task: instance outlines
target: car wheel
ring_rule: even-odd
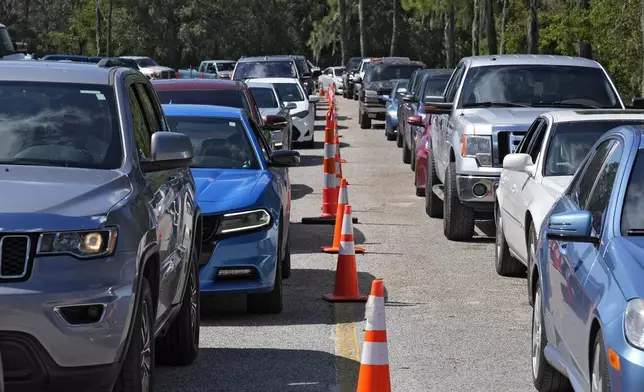
[[[371,119],[369,118],[367,113],[361,112],[360,115],[360,121],[359,121],[361,130],[362,129],[370,129],[372,124],[371,123]]]
[[[399,130],[396,134],[396,144],[398,148],[401,148],[403,146],[403,142],[401,133]]]
[[[454,241],[459,241],[468,240],[472,238],[474,234],[474,226],[475,222],[474,215],[474,211],[460,202],[457,191],[456,182],[456,173],[455,162],[450,162],[446,170],[445,181],[445,200],[443,204],[443,213],[444,217],[443,222],[444,234],[447,239]]]
[[[406,164],[410,164],[411,162],[411,150],[408,148],[403,135],[402,152],[402,162]]]
[[[137,312],[132,316],[136,318],[133,323],[130,341],[125,359],[112,392],[151,392],[153,388],[155,361],[154,318],[154,306],[150,286],[145,276],[141,283],[141,288],[139,308]]]
[[[385,134],[387,140],[389,141],[393,141],[397,139],[396,135],[392,126],[391,126],[386,123]]]
[[[200,290],[198,274],[198,264],[196,248],[193,246],[190,258],[190,266],[188,278],[185,289],[180,310],[165,336],[159,339],[157,343],[157,360],[159,364],[178,366],[184,366],[192,364],[197,358],[199,350],[200,316]]]
[[[424,197],[425,195],[425,188],[422,188],[418,187],[418,180],[419,172],[417,171],[415,171],[414,177],[415,195],[419,197]]]
[[[411,144],[411,158],[410,167],[411,171],[415,172],[416,168],[416,144],[414,139],[412,137]]]
[[[433,191],[433,186],[441,184],[436,174],[435,165],[432,150],[428,151],[426,175],[427,175],[425,190],[425,210],[428,216],[434,218],[442,218],[443,214],[443,202]]]
[[[289,237],[288,235],[285,249],[284,254],[281,261],[282,267],[282,278],[284,279],[288,279],[291,275],[291,263],[290,240],[290,235]]]
[[[276,314],[281,312],[283,308],[283,285],[281,268],[281,264],[278,259],[276,263],[275,280],[273,289],[269,293],[253,294],[249,294],[247,297],[247,308],[249,312],[261,314]]]
[[[532,372],[534,385],[539,392],[557,392],[570,391],[571,387],[569,381],[545,360],[544,350],[547,345],[547,338],[543,323],[542,294],[540,284],[537,282],[535,293],[532,321],[532,362]]]
[[[495,267],[498,274],[502,276],[511,277],[516,277],[525,274],[526,270],[525,266],[513,257],[511,256],[507,242],[506,244],[503,228],[502,219],[499,207],[497,203],[495,206],[496,228],[495,251]]]
[[[610,392],[611,390],[610,373],[608,367],[608,363],[606,355],[606,350],[601,329],[596,335],[593,353],[593,359],[591,381],[591,392]]]
[[[531,223],[528,235],[528,245],[527,243],[528,257],[527,264],[529,269],[527,269],[528,279],[527,278],[528,300],[529,304],[532,306],[535,304],[533,302],[534,294],[532,291],[532,279],[531,272],[534,268],[536,261],[536,246],[537,242],[536,231],[533,223]]]
[[[315,130],[311,131],[311,140],[303,142],[302,144],[304,148],[308,149],[312,149],[315,148]]]

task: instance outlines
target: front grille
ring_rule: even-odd
[[[211,242],[214,238],[219,226],[221,219],[221,215],[204,215],[202,219],[202,233],[203,231],[202,239],[202,243],[207,243]]]
[[[160,77],[162,79],[172,79],[176,78],[176,72],[174,71],[162,71]]]
[[[0,279],[18,279],[23,278],[27,275],[28,271],[31,243],[29,236],[23,235],[5,235],[0,240]]]
[[[502,167],[504,157],[508,154],[516,152],[516,150],[526,132],[525,128],[520,129],[506,129],[493,133],[493,161],[495,167]]]

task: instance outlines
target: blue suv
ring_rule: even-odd
[[[112,67],[108,58],[97,65],[50,62],[0,62],[0,220],[0,348],[7,391],[152,391],[155,362],[185,366],[197,359],[199,335],[199,309],[198,260],[201,242],[201,216],[195,202],[194,181],[189,168],[194,153],[189,137],[170,131],[154,90],[143,73],[123,67]]]

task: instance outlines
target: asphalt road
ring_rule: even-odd
[[[442,221],[428,218],[424,213],[423,199],[414,195],[412,171],[401,161],[401,150],[384,138],[383,123],[374,122],[374,130],[360,130],[357,121],[357,102],[338,97],[342,157],[349,161],[342,167],[349,184],[349,200],[360,223],[354,226],[356,242],[366,248],[367,254],[357,256],[361,289],[368,294],[372,278],[383,278],[386,286],[386,317],[392,385],[393,391],[418,392],[479,391],[510,392],[534,391],[530,373],[530,331],[531,309],[527,303],[526,280],[502,278],[496,274],[493,263],[494,239],[481,234],[468,243],[448,242],[442,234]],[[324,107],[319,107],[315,149],[301,150],[302,166],[291,170],[293,209],[291,219],[293,276],[285,284],[285,309],[281,315],[250,315],[245,313],[243,297],[211,298],[202,302],[201,350],[196,364],[185,368],[158,368],[156,391],[286,391],[355,391],[364,324],[364,305],[333,305],[321,300],[320,295],[333,290],[335,257],[319,252],[319,246],[332,243],[332,226],[306,225],[299,223],[303,217],[319,216],[321,203]]]

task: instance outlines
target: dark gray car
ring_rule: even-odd
[[[195,202],[194,180],[188,167],[194,155],[189,137],[169,130],[157,97],[147,78],[138,71],[89,64],[26,62],[0,62],[0,221],[0,349],[4,362],[4,374],[7,391],[151,391],[155,362],[182,366],[192,363],[198,355],[199,329],[199,291],[197,263],[201,241],[201,216]]]

